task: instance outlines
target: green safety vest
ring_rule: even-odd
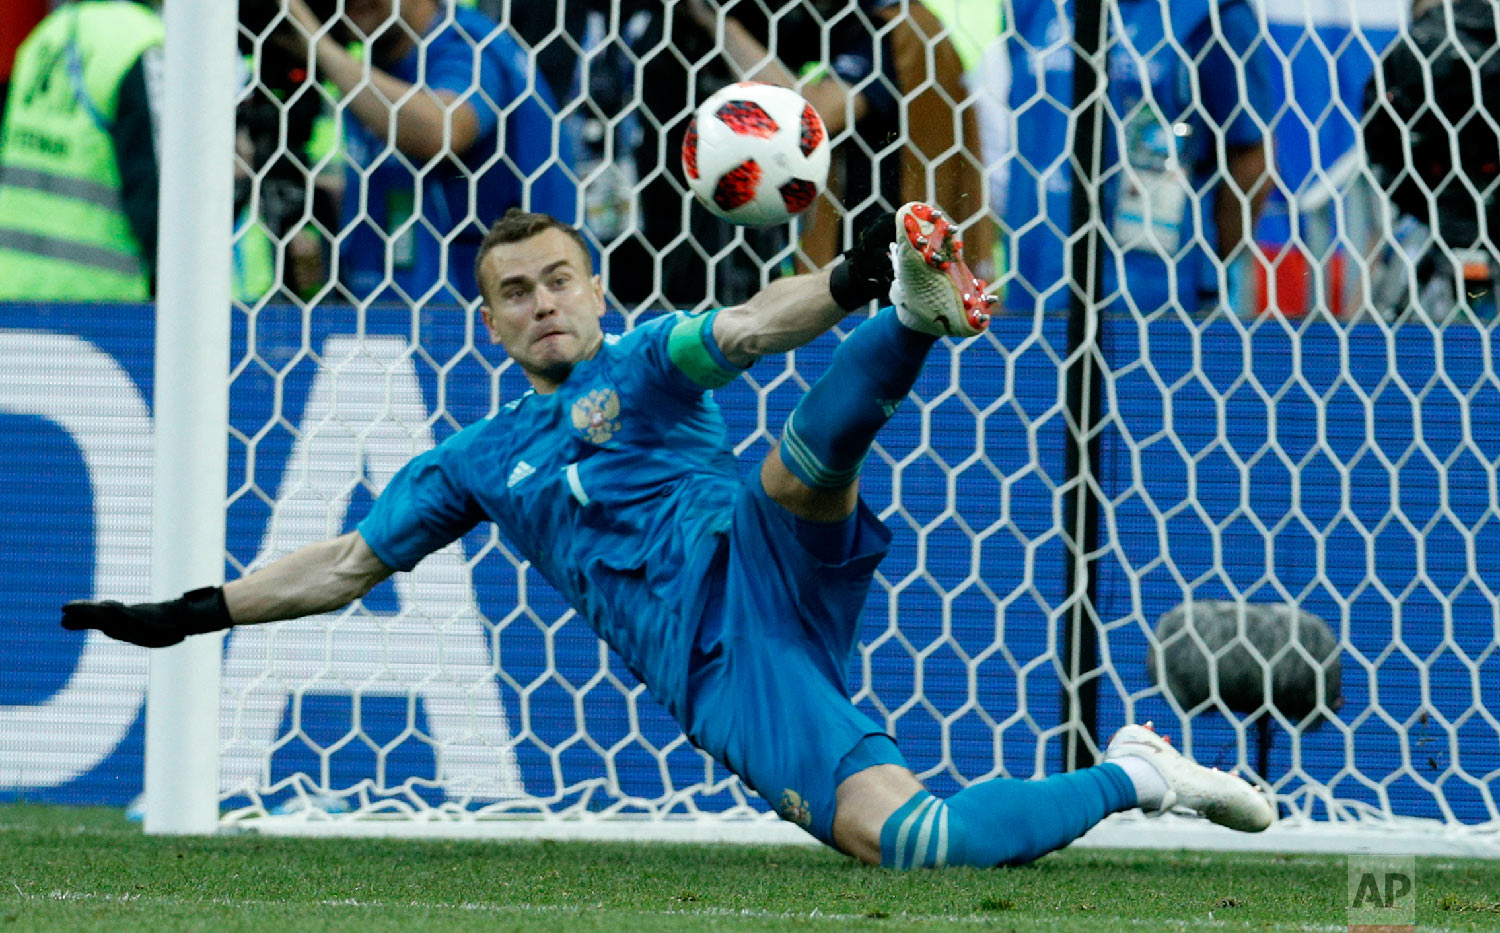
[[[990,44],[999,38],[1003,22],[1002,4],[995,0],[923,0],[924,4],[949,28],[949,38],[958,52],[966,70],[972,74],[978,71],[985,53]]]
[[[67,4],[46,18],[18,49],[0,144],[0,300],[144,300],[150,297],[150,273],[125,213],[110,127],[115,116],[120,82],[144,51],[163,42],[164,29],[158,14],[130,0],[92,0]]]
[[[235,221],[236,237],[232,246],[231,291],[234,299],[246,303],[255,303],[268,294],[275,286],[275,248],[268,231],[247,204]]]

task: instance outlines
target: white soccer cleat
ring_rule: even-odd
[[[983,332],[989,324],[991,307],[998,302],[998,297],[986,293],[986,284],[972,273],[964,262],[961,241],[951,222],[939,209],[920,202],[910,202],[897,211],[898,236],[892,254],[896,274],[890,297],[903,324],[916,330],[940,336],[969,337]]]
[[[1193,810],[1216,824],[1244,832],[1261,832],[1275,821],[1275,807],[1262,792],[1238,776],[1193,762],[1176,749],[1148,723],[1144,725],[1128,725],[1120,729],[1111,740],[1106,750],[1105,761],[1135,756],[1148,763],[1160,774],[1168,788],[1159,807],[1151,812],[1160,813],[1178,807]]]

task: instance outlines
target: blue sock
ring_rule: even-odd
[[[921,791],[888,819],[881,833],[882,864],[887,867],[907,868],[961,865],[980,867],[1023,864],[1070,843],[1111,813],[1136,806],[1134,786],[1123,770],[1109,763],[1098,767],[1052,776],[1040,781],[997,779],[972,785],[943,801]]]
[[[964,859],[968,848],[965,822],[953,814],[944,801],[925,791],[919,791],[885,822],[881,835],[882,867],[902,869],[968,864]]]
[[[830,367],[801,400],[786,424],[781,447],[782,460],[792,474],[812,488],[837,489],[853,483],[876,435],[910,391],[936,338],[910,329],[900,323],[893,308],[886,308],[854,329],[834,353]]]

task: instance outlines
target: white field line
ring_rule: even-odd
[[[607,908],[602,905],[494,904],[470,902],[370,901],[347,898],[305,902],[312,906],[351,908],[357,910],[387,910],[393,907],[462,911],[497,914],[583,915],[599,909],[645,917],[660,915],[725,919],[820,921],[841,924],[877,919],[865,914],[758,910],[705,907],[692,909],[670,908],[659,910]],[[231,908],[260,908],[283,907],[295,902],[222,897],[193,899],[170,896],[130,894],[116,895],[74,891],[53,890],[44,894],[27,892],[13,883],[22,901],[96,902],[180,907],[211,906]],[[1099,913],[1093,917],[1100,921],[1152,929],[1185,930],[1207,929],[1226,930],[1263,928],[1263,923],[1240,923],[1214,918],[1211,912],[1208,917],[1177,920],[1110,917]],[[983,915],[890,914],[878,919],[991,926],[1005,921],[1004,911]],[[1281,924],[1277,928],[1307,933],[1345,933],[1347,925],[1323,924]],[[1423,933],[1455,933],[1448,928],[1423,925]]]
[[[34,824],[20,824],[0,823],[0,832],[34,832],[39,830],[46,831],[59,831],[74,835],[125,836],[142,836],[142,831],[137,827],[110,828],[82,825],[46,827],[39,827]]]

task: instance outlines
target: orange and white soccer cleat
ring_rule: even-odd
[[[1141,759],[1153,767],[1165,782],[1167,789],[1158,806],[1144,809],[1158,814],[1175,808],[1184,808],[1195,812],[1215,823],[1244,832],[1259,832],[1269,827],[1275,820],[1275,807],[1260,790],[1236,775],[1194,763],[1176,749],[1148,723],[1144,725],[1127,725],[1120,729],[1110,741],[1104,756],[1106,762],[1132,757]]]
[[[897,211],[898,236],[892,252],[895,274],[890,296],[902,323],[913,329],[940,336],[969,337],[981,333],[988,327],[991,310],[999,298],[986,292],[987,286],[966,265],[957,231],[941,209],[919,202],[910,202]]]

